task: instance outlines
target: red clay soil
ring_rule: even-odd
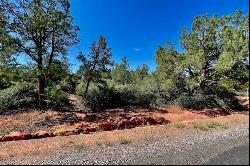
[[[224,116],[232,114],[230,111],[223,109],[209,109],[197,111],[189,110],[182,109],[178,107],[170,107],[166,108],[139,108],[117,109],[110,109],[100,113],[87,115],[83,113],[62,112],[50,111],[43,113],[38,112],[40,111],[32,111],[15,115],[9,116],[0,116],[0,128],[2,132],[7,128],[13,127],[12,132],[8,133],[1,132],[5,135],[0,137],[0,141],[8,141],[28,139],[34,139],[47,137],[62,136],[66,136],[73,135],[81,133],[87,134],[99,131],[109,131],[117,129],[133,128],[138,126],[149,125],[156,125],[169,123],[179,121],[191,121],[197,119],[207,119],[213,117]]]

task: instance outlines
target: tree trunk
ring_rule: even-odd
[[[208,78],[208,70],[209,64],[210,63],[206,62],[204,67],[202,69],[201,77],[199,82],[199,86],[200,90],[204,91],[203,90],[205,89]]]
[[[39,50],[38,55],[38,67],[39,73],[38,80],[39,88],[38,92],[39,98],[38,100],[39,104],[38,102],[39,106],[39,110],[40,108],[41,110],[45,109],[45,93],[46,81],[45,76],[43,72],[43,62],[42,55]]]
[[[45,77],[46,76],[43,75],[39,76],[39,81],[38,79],[39,83],[39,93],[38,91],[39,99],[39,108],[41,109],[45,109],[45,85],[46,87],[45,83],[46,79],[45,81]]]
[[[86,98],[89,86],[91,79],[89,78],[87,82],[86,88],[84,94],[84,98]]]

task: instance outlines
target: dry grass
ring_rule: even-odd
[[[82,143],[76,143],[74,146],[75,149],[79,151],[82,151],[86,146],[86,144]]]
[[[122,136],[120,137],[119,138],[119,143],[122,144],[128,144],[132,142],[132,140]]]
[[[6,128],[0,131],[0,136],[9,134],[9,133],[13,131],[13,128]]]
[[[178,129],[182,129],[186,127],[186,124],[185,123],[181,121],[176,121],[178,122],[173,123],[173,126]]]
[[[219,127],[223,129],[228,129],[230,124],[227,122],[220,121],[217,119],[211,119],[213,120],[200,121],[202,120],[197,120],[193,122],[192,123],[194,128],[197,129],[204,131],[206,131],[212,128],[215,129]]]
[[[143,140],[146,141],[150,140],[151,137],[153,137],[153,132],[150,128],[147,130],[143,130],[142,133]]]
[[[193,127],[196,129],[202,130],[203,131],[207,131],[208,129],[205,123],[203,122],[205,121],[197,120],[193,122],[192,123]]]
[[[216,128],[221,126],[224,124],[222,122],[211,120],[212,121],[208,121],[206,124],[208,128]]]

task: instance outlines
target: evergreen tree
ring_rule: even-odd
[[[116,64],[116,66],[112,69],[111,73],[113,81],[114,79],[117,82],[122,83],[124,85],[130,82],[130,75],[128,61],[126,57],[124,55],[124,58],[123,56],[120,64]]]
[[[21,0],[11,1],[5,0],[1,0],[0,5],[0,12],[5,14],[8,27],[6,27],[8,36],[11,36],[11,42],[14,47],[17,56],[18,55],[23,54],[29,57],[36,66],[36,77],[38,78],[39,90],[39,106],[41,109],[45,107],[45,95],[46,79],[48,74],[51,70],[50,68],[54,60],[57,59],[61,61],[66,60],[68,46],[74,45],[78,42],[77,35],[78,27],[73,26],[72,22],[72,18],[70,14],[70,5],[68,0],[29,0],[25,1]]]
[[[90,48],[90,52],[86,57],[84,54],[80,53],[81,54],[77,57],[81,62],[81,64],[79,72],[81,76],[83,76],[87,83],[86,88],[84,93],[84,97],[88,96],[87,95],[89,86],[91,82],[100,82],[102,81],[102,77],[103,72],[107,72],[109,69],[109,67],[113,65],[112,54],[111,48],[109,48],[106,39],[102,36],[100,36],[98,41],[93,43]]]

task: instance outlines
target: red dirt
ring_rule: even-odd
[[[41,112],[36,110],[30,110],[26,112],[22,113],[22,112],[10,115],[0,115],[0,136],[2,131],[8,128],[13,128],[12,132],[13,131],[24,132],[30,132],[34,133],[40,131],[46,131],[54,136],[59,135],[70,135],[82,132],[85,133],[96,132],[94,131],[100,130],[109,131],[115,129],[131,128],[137,126],[150,124],[151,125],[164,123],[164,121],[168,123],[170,122],[183,121],[191,121],[197,119],[206,119],[214,117],[224,116],[232,114],[230,110],[222,109],[188,110],[173,106],[165,108],[129,108],[109,109],[103,112],[94,114],[89,114],[81,113],[79,103],[80,101],[78,97],[74,95],[70,95],[69,99],[71,104],[74,110],[58,111],[49,110],[45,112]],[[140,120],[136,119],[136,117],[142,118]],[[134,119],[131,121],[129,120]]]
[[[217,115],[215,116],[222,116],[231,114],[220,113],[220,110],[216,110],[217,112],[210,110],[202,110],[198,111],[182,109],[178,107],[170,107],[166,108],[140,108],[118,109],[109,109],[104,112],[90,115],[86,116],[85,113],[62,112],[52,111],[50,110],[46,112],[42,113],[38,111],[29,111],[24,113],[20,113],[13,115],[0,115],[0,132],[7,128],[15,128],[15,131],[28,131],[32,130],[33,132],[38,131],[44,130],[49,131],[54,131],[59,128],[63,128],[71,126],[76,126],[80,124],[86,123],[88,125],[101,123],[108,122],[120,121],[122,119],[129,119],[132,117],[143,116],[149,116],[154,118],[158,117],[162,117],[171,122],[182,121],[187,121],[197,119],[206,119],[210,117],[216,117],[209,115],[212,113]]]

